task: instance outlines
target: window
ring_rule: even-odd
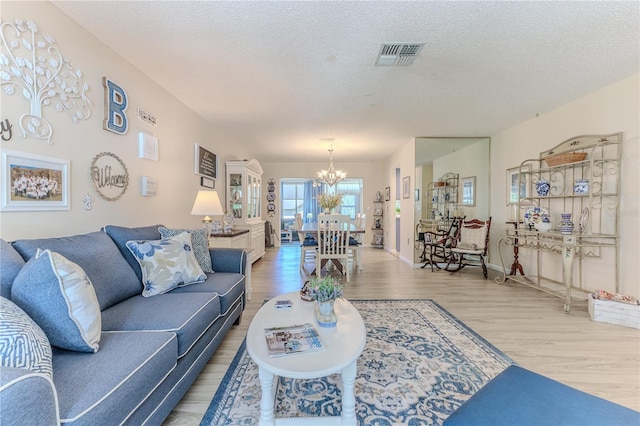
[[[362,208],[362,179],[346,179],[328,188],[328,192],[342,194],[342,201],[340,207],[340,214],[346,215],[350,217],[350,219],[355,220],[357,214],[361,212]]]
[[[284,225],[294,221],[296,213],[300,213],[304,222],[312,222],[317,220],[317,215],[321,210],[317,203],[317,196],[322,193],[338,193],[343,195],[341,205],[339,211],[340,214],[348,215],[351,219],[355,219],[357,214],[362,211],[362,179],[346,179],[338,183],[331,187],[325,184],[318,183],[311,179],[305,179],[283,178],[281,181],[281,223]]]
[[[282,222],[285,223],[294,221],[296,213],[304,214],[304,182],[288,181],[290,182],[282,182],[281,192],[282,196]]]

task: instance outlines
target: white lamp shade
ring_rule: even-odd
[[[224,213],[217,191],[199,190],[191,212],[192,215],[210,216],[223,215]]]

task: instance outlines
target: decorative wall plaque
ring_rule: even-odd
[[[30,137],[43,140],[50,144],[53,131],[51,124],[43,117],[42,110],[46,108],[66,113],[74,123],[88,119],[91,113],[91,103],[86,93],[89,89],[88,84],[84,81],[82,71],[72,66],[69,59],[63,56],[53,37],[41,32],[35,22],[28,20],[16,19],[12,22],[0,22],[0,72],[2,76],[0,84],[7,95],[22,94],[30,104],[30,113],[22,115],[19,120],[22,138]]]
[[[117,155],[108,152],[104,152],[95,156],[91,165],[91,177],[98,194],[107,201],[116,201],[125,193],[129,182],[129,176],[128,171],[124,163]]]
[[[210,151],[209,151],[198,144],[195,144],[195,173],[200,175],[214,179],[217,179],[218,165],[217,155]]]

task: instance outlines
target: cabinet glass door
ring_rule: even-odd
[[[243,218],[242,206],[244,194],[243,193],[243,189],[242,174],[230,174],[230,183],[229,181],[230,189],[230,196],[228,210],[233,216],[234,218],[241,219]]]

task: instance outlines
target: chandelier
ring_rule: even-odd
[[[332,156],[333,148],[331,144],[331,148],[328,150],[330,154],[329,161],[329,166],[328,170],[322,170],[317,173],[318,180],[325,183],[330,186],[332,186],[338,182],[346,178],[346,173],[335,169]]]

